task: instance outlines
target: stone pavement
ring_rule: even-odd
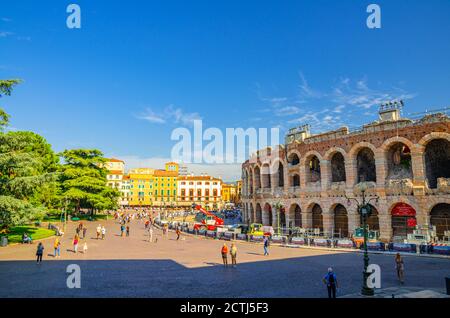
[[[364,296],[359,293],[349,294],[338,298],[450,298],[450,296],[440,290],[432,289],[425,289],[418,287],[402,287],[388,287],[390,288],[377,289],[374,296]]]
[[[76,223],[70,223],[66,234],[62,240],[62,258],[53,259],[53,239],[42,241],[45,247],[44,262],[38,265],[34,262],[36,245],[17,245],[0,248],[0,297],[228,297],[327,297],[326,289],[321,280],[330,265],[334,268],[341,286],[338,295],[350,295],[360,292],[363,260],[361,254],[319,250],[287,248],[272,246],[268,257],[263,256],[262,244],[236,242],[238,250],[238,268],[223,268],[220,251],[224,241],[182,235],[181,241],[176,241],[173,232],[163,239],[161,231],[154,230],[159,242],[150,244],[142,223],[132,221],[130,237],[120,237],[120,225],[111,220],[103,222],[107,229],[106,240],[95,239],[95,229],[99,222],[85,222],[87,229],[88,254],[73,253],[71,244]],[[450,261],[446,259],[419,258],[405,256],[405,285],[445,292],[444,277],[450,275]],[[371,262],[380,265],[382,272],[382,287],[399,287],[395,274],[394,256],[370,255]],[[69,289],[66,285],[66,267],[70,264],[78,264],[81,268],[81,289]],[[78,251],[84,243],[82,239]]]

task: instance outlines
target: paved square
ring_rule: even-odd
[[[262,245],[244,242],[236,242],[238,250],[238,268],[223,268],[220,252],[223,241],[185,235],[178,242],[174,233],[163,239],[161,231],[155,230],[158,243],[149,243],[143,223],[134,220],[130,225],[130,237],[120,237],[120,225],[111,220],[102,223],[107,229],[106,240],[98,240],[94,237],[98,222],[84,222],[88,229],[86,239],[81,241],[80,252],[85,240],[88,244],[88,254],[72,252],[71,241],[75,232],[76,223],[69,224],[67,233],[62,240],[61,259],[53,258],[53,239],[43,240],[45,248],[44,262],[38,266],[35,261],[36,242],[32,245],[17,245],[0,248],[0,297],[232,297],[327,297],[326,289],[321,280],[329,266],[334,267],[340,286],[338,296],[356,293],[360,291],[363,260],[361,254],[296,248],[270,247],[270,256],[264,257]],[[444,277],[450,275],[450,260],[424,257],[406,256],[405,261],[405,286],[445,291]],[[382,272],[382,288],[399,286],[396,279],[394,257],[385,255],[370,255],[371,262],[380,265]],[[81,268],[81,289],[69,289],[66,285],[66,267],[70,264],[78,264]]]

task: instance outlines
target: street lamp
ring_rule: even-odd
[[[376,195],[368,200],[366,201],[365,193],[368,187],[366,183],[362,182],[360,185],[361,194],[362,198],[362,203],[355,198],[350,198],[345,195],[345,196],[349,205],[351,200],[353,200],[357,203],[358,211],[362,217],[364,236],[364,260],[363,283],[362,289],[361,291],[362,295],[369,296],[373,296],[374,292],[373,288],[369,288],[367,285],[367,280],[369,276],[369,273],[367,273],[367,268],[369,264],[369,261],[367,245],[368,234],[367,223],[367,218],[371,215],[371,210],[370,201],[375,200],[378,204],[379,197]]]

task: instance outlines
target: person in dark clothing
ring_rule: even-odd
[[[43,244],[40,241],[39,244],[38,243],[36,254],[37,258],[37,262],[38,264],[42,262],[42,259],[44,248]]]
[[[82,231],[83,233],[83,239],[84,239],[86,235],[87,229],[86,227],[83,227]]]
[[[332,267],[328,268],[328,272],[323,279],[324,284],[328,285],[327,286],[328,294],[328,298],[336,298],[336,289],[338,288],[338,284],[336,276],[334,273]]]
[[[270,255],[269,254],[268,250],[269,244],[269,240],[267,236],[264,236],[263,244],[264,248],[264,256]]]

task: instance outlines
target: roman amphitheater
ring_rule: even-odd
[[[362,201],[362,189],[373,210],[367,221],[370,229],[379,231],[381,241],[387,241],[405,238],[416,226],[434,225],[438,236],[442,238],[450,228],[450,119],[443,113],[428,114],[417,120],[401,118],[399,107],[380,107],[380,120],[366,125],[356,131],[350,131],[346,126],[337,130],[316,135],[310,135],[308,126],[291,129],[286,137],[286,145],[260,150],[242,165],[243,187],[242,191],[243,213],[245,221],[289,228],[296,227],[320,230],[323,234],[338,237],[349,237],[355,228],[359,227],[361,220],[357,209],[358,203],[353,198]]]

